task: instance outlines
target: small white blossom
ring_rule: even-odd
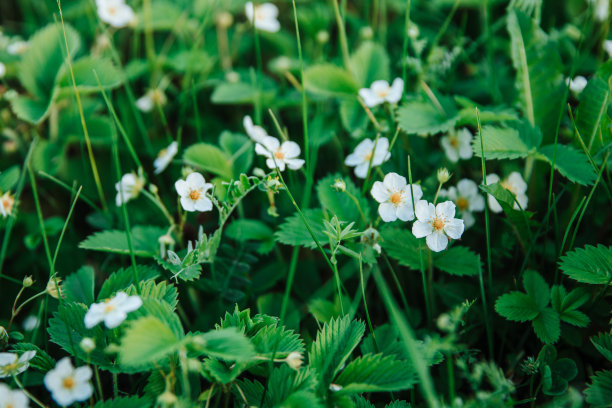
[[[369,88],[363,88],[359,90],[359,94],[367,106],[371,108],[386,102],[394,104],[400,101],[403,92],[404,84],[403,80],[400,78],[396,78],[390,87],[388,82],[384,80],[378,80],[373,82]]]
[[[175,184],[175,188],[180,197],[180,201],[183,209],[190,212],[197,211],[203,212],[212,210],[213,204],[211,200],[207,197],[206,192],[214,186],[210,183],[206,183],[204,177],[199,173],[195,172],[188,175],[185,180],[178,180]]]
[[[155,174],[159,174],[165,170],[169,165],[177,153],[178,151],[178,142],[174,141],[166,148],[161,150],[155,160],[153,164],[155,169],[154,172]]]
[[[54,369],[50,370],[44,377],[44,383],[46,387],[51,393],[53,398],[58,405],[65,407],[77,402],[84,401],[91,397],[93,393],[93,388],[90,381],[92,377],[92,371],[90,367],[84,366],[74,368],[69,357],[65,357],[58,361]]]
[[[7,52],[12,55],[19,55],[25,53],[25,52],[28,48],[29,44],[25,41],[20,40],[10,44],[7,48]]]
[[[464,231],[464,220],[454,218],[455,214],[455,205],[451,200],[435,205],[424,200],[420,200],[416,205],[415,211],[417,219],[414,223],[412,228],[412,232],[416,238],[421,238],[426,237],[426,242],[429,248],[435,252],[439,252],[447,248],[449,239],[459,239]]]
[[[286,358],[285,360],[289,367],[295,370],[299,370],[303,363],[303,357],[302,353],[298,352],[291,352]]]
[[[608,58],[612,58],[612,40],[605,40],[603,43],[603,49],[607,52],[608,56]]]
[[[250,116],[246,115],[243,119],[243,125],[248,136],[255,142],[261,144],[265,138],[270,136],[265,129],[260,126],[254,125],[254,124]]]
[[[441,144],[447,157],[451,162],[455,163],[460,159],[466,160],[472,158],[473,154],[471,143],[473,137],[470,131],[465,128],[457,130],[452,130],[445,136],[441,140]]]
[[[486,178],[486,185],[490,185],[499,182],[505,188],[516,196],[516,200],[514,204],[514,209],[518,209],[522,208],[524,210],[527,208],[528,200],[526,193],[528,187],[519,172],[512,172],[508,177],[500,182],[500,177],[496,174],[488,174]],[[496,199],[492,195],[488,195],[488,203],[489,207],[493,212],[498,213],[502,211],[502,207]]]
[[[151,112],[155,106],[164,106],[167,102],[167,98],[164,93],[161,89],[151,89],[143,96],[136,100],[136,104],[137,108],[143,112]]]
[[[22,324],[23,327],[25,331],[32,331],[39,327],[40,323],[40,321],[37,316],[33,315],[28,315],[24,320]]]
[[[6,67],[1,61],[0,63],[0,78],[4,77],[6,73]]]
[[[270,136],[266,136],[261,142],[256,144],[255,148],[255,152],[260,155],[267,157],[266,164],[270,169],[274,169],[278,166],[279,171],[284,171],[286,167],[293,170],[298,170],[305,164],[304,160],[296,158],[300,155],[301,150],[298,144],[292,141],[285,141],[281,144],[277,138]]]
[[[473,181],[469,179],[463,179],[458,182],[457,187],[451,187],[447,190],[441,190],[440,195],[448,198],[454,202],[463,220],[464,220],[465,228],[468,228],[475,224],[475,219],[472,213],[483,211],[485,206],[485,201],[483,196],[479,192],[477,184]]]
[[[392,222],[398,219],[405,221],[413,220],[415,216],[414,211],[412,193],[414,196],[414,203],[418,202],[421,198],[423,194],[420,186],[413,184],[412,187],[408,185],[405,178],[395,173],[389,173],[384,178],[383,182],[376,181],[371,189],[371,193],[375,200],[380,203],[378,210],[382,220],[386,222]]]
[[[279,13],[278,7],[271,3],[264,3],[254,6],[253,2],[247,2],[245,6],[245,13],[250,22],[259,30],[270,32],[278,32],[280,29],[280,24],[277,18]]]
[[[0,197],[0,214],[1,214],[3,218],[5,218],[12,214],[15,202],[14,196],[12,196],[8,191],[1,196]]]
[[[81,340],[81,341],[79,345],[82,350],[89,354],[90,353],[96,348],[95,342],[94,338],[86,337]]]
[[[570,78],[566,78],[566,85],[568,85],[570,90],[575,93],[578,94],[582,92],[587,85],[588,81],[587,80],[584,76],[577,76],[572,79]]]
[[[19,390],[11,390],[5,383],[0,383],[0,408],[29,408],[29,400],[23,391]]]
[[[117,191],[116,200],[116,205],[121,206],[125,201],[126,203],[132,199],[136,198],[140,193],[140,191],[144,188],[145,182],[144,178],[139,176],[134,173],[128,173],[123,175],[120,181],[116,183],[115,187]]]
[[[127,318],[127,314],[138,309],[142,304],[142,299],[138,296],[129,296],[124,292],[118,292],[115,296],[101,303],[95,303],[91,305],[84,318],[85,327],[90,329],[103,321],[107,328],[111,329],[117,327]]]
[[[610,15],[609,0],[589,0],[589,3],[593,4],[595,8],[594,13],[596,20],[603,22],[607,21]]]
[[[372,167],[378,166],[387,161],[391,156],[389,150],[389,142],[387,138],[382,137],[376,142],[369,139],[365,139],[356,146],[353,152],[346,157],[345,164],[348,166],[355,167],[354,173],[358,177],[364,179],[367,175],[368,169],[370,165],[370,160]]]
[[[29,366],[30,360],[34,358],[36,354],[36,351],[27,351],[19,356],[14,353],[0,353],[0,378],[15,376],[25,371]]]
[[[133,21],[135,17],[134,11],[132,9],[129,5],[125,4],[124,0],[96,0],[97,9],[98,15],[103,22],[107,23],[116,28],[120,28],[124,27]]]

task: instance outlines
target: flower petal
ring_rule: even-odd
[[[182,206],[185,211],[191,212],[195,211],[195,204],[193,200],[188,197],[181,197],[180,202]]]
[[[414,219],[415,218],[414,211],[410,202],[410,200],[408,200],[408,202],[403,205],[399,205],[396,210],[397,217],[401,220],[404,221],[410,221]]]
[[[415,212],[417,219],[424,222],[428,222],[432,221],[436,213],[434,205],[424,200],[419,200],[416,204],[415,208]]]
[[[446,222],[444,228],[444,232],[451,238],[456,239],[460,239],[465,229],[464,220],[460,219],[453,219]]]
[[[397,103],[401,98],[403,93],[404,87],[404,83],[402,79],[400,78],[396,78],[390,88],[386,98],[387,102],[392,103]]]
[[[435,252],[439,252],[445,249],[448,245],[448,238],[441,232],[436,231],[426,237],[426,242],[428,246],[431,250]]]
[[[436,209],[436,215],[440,217],[443,217],[450,220],[454,218],[455,214],[456,205],[451,201],[445,201],[445,202],[437,204]]]
[[[394,205],[390,203],[385,202],[380,204],[378,210],[379,214],[381,218],[384,222],[392,222],[396,220],[397,220],[396,209]]]
[[[175,182],[175,188],[180,197],[188,196],[189,194],[189,186],[186,182],[186,181],[181,179]]]
[[[413,235],[417,238],[421,238],[427,236],[429,236],[433,231],[432,225],[429,223],[418,220],[413,223],[412,230]]]
[[[284,154],[285,159],[291,159],[295,158],[299,156],[301,152],[301,150],[298,144],[292,141],[284,141],[280,147],[281,152]]]
[[[384,178],[383,183],[390,191],[395,192],[403,191],[406,186],[406,178],[396,173],[392,172],[387,174]]]
[[[203,212],[210,211],[213,209],[213,205],[212,201],[208,198],[204,196],[201,196],[195,203],[194,208],[198,211]]]
[[[389,196],[389,192],[387,188],[385,186],[383,182],[377,181],[373,184],[371,191],[371,194],[376,201],[380,203],[382,203],[388,201]]]
[[[206,183],[204,178],[203,175],[197,172],[192,172],[194,173],[189,174],[186,179],[186,182],[191,189],[196,189],[203,188]]]
[[[359,178],[364,179],[366,178],[369,166],[369,163],[363,163],[355,167],[354,174]]]
[[[370,89],[366,88],[363,88],[359,90],[359,95],[363,100],[366,106],[370,108],[374,107],[384,102],[384,100],[377,95]]]
[[[301,168],[305,163],[306,162],[302,159],[285,159],[285,162],[288,168],[293,170],[297,170]]]

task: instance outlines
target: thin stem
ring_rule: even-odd
[[[29,173],[33,196],[35,203],[36,211],[41,232],[44,247],[50,269],[50,276],[54,274],[53,268],[53,264],[49,245],[45,227],[44,220],[40,203],[35,177],[30,165],[28,163],[28,173]]]
[[[494,358],[493,338],[492,332],[488,315],[488,308],[487,304],[484,284],[483,275],[481,264],[479,258],[478,268],[480,289],[482,301],[485,324],[487,334],[489,353],[489,358],[492,362]]]
[[[351,71],[350,60],[344,22],[340,13],[338,2],[338,0],[332,0],[336,22],[338,27],[339,37],[341,48],[343,61],[345,68],[349,71]]]
[[[44,404],[28,391],[22,384],[18,379],[17,376],[13,376],[13,378],[15,382],[18,386],[24,393],[25,395],[42,408],[47,408]]]
[[[489,209],[487,205],[485,205],[485,229],[486,235],[487,257],[488,279],[488,283],[490,289],[492,285],[492,271],[491,252],[490,229],[489,213]],[[483,183],[486,183],[486,169],[483,136],[478,108],[475,108],[476,110],[478,133],[480,137],[481,153],[481,159],[482,177]]]

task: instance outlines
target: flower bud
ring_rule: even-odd
[[[156,185],[151,183],[149,186],[149,190],[152,194],[157,195],[159,190],[157,186]]]
[[[438,317],[436,323],[438,328],[443,331],[449,332],[453,331],[453,324],[449,315],[445,313],[438,315]]]
[[[365,40],[369,40],[373,38],[374,32],[372,28],[373,27],[366,26],[362,28],[361,29],[359,33],[361,38]]]
[[[160,405],[164,407],[173,406],[178,402],[178,398],[172,392],[167,390],[165,392],[158,396],[157,401]]]
[[[342,179],[335,179],[335,181],[333,185],[332,186],[335,190],[339,192],[343,192],[346,191],[346,184],[344,180]]]
[[[439,183],[442,184],[446,183],[451,177],[451,174],[447,168],[444,167],[437,170],[437,178]]]
[[[27,288],[32,286],[34,282],[31,276],[26,276],[23,280],[23,287]]]
[[[60,296],[64,296],[61,286],[61,278],[54,275],[55,276],[51,277],[47,284],[46,288],[46,292],[51,296],[56,299],[59,299]]]
[[[233,71],[230,71],[226,73],[225,76],[226,81],[232,83],[236,83],[240,81],[240,76],[237,72]]]
[[[324,44],[328,42],[329,40],[329,34],[328,32],[324,30],[321,30],[317,33],[316,38],[317,42],[321,44]]]
[[[81,340],[80,345],[81,349],[87,353],[88,354],[89,354],[96,348],[95,341],[94,339],[87,337],[86,337]]]
[[[222,11],[222,12],[217,13],[215,17],[215,21],[218,27],[223,29],[227,29],[229,27],[233,24],[233,17],[230,13],[226,11]]]
[[[291,352],[287,357],[285,360],[289,367],[295,370],[299,370],[303,363],[303,357],[301,353],[299,352]]]
[[[2,341],[3,342],[8,340],[9,336],[6,330],[3,326],[0,326],[0,341]]]
[[[254,176],[262,178],[265,177],[266,173],[263,169],[257,167],[253,169],[253,174]]]

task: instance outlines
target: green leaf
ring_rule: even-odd
[[[231,164],[232,160],[226,153],[214,145],[206,143],[197,143],[186,149],[183,156],[185,163],[191,166],[194,166],[206,172],[210,172],[227,180],[231,179],[233,173]]]
[[[11,350],[12,352],[20,354],[27,351],[36,351],[36,354],[34,358],[30,360],[29,365],[45,373],[53,369],[56,365],[56,361],[47,353],[34,344],[28,343],[17,343],[11,346]]]
[[[425,267],[425,263],[427,259],[428,249],[424,240],[420,240],[415,237],[410,230],[397,228],[385,228],[380,231],[382,240],[381,245],[383,249],[387,252],[389,256],[397,260],[400,264],[408,267],[413,270],[420,270],[421,266]]]
[[[125,331],[125,333],[121,340],[119,352],[119,360],[122,365],[128,367],[146,369],[154,364],[160,365],[168,357],[177,351],[182,343],[168,327],[164,323],[154,316],[146,316],[133,321]]]
[[[326,390],[336,375],[360,341],[363,336],[365,329],[365,325],[359,321],[352,321],[348,315],[342,318],[332,319],[324,325],[322,330],[318,332],[316,338],[311,347],[309,354],[310,367],[316,369],[320,380],[320,388]]]
[[[62,288],[66,296],[66,299],[70,301],[80,302],[88,306],[94,303],[94,271],[92,267],[88,266],[83,266],[76,272],[68,276],[62,284]]]
[[[587,156],[582,152],[570,146],[562,145],[558,144],[556,149],[555,168],[560,173],[571,181],[583,185],[591,185],[595,182],[597,175],[595,171],[589,162]],[[546,145],[537,150],[539,154],[537,158],[545,161],[552,165],[554,153],[554,145]]]
[[[610,401],[612,401],[612,370],[597,371],[591,378],[592,383],[587,388],[584,392],[586,396],[586,400],[593,408],[604,407],[609,407]]]
[[[560,336],[560,321],[559,314],[551,308],[547,308],[540,311],[539,315],[532,321],[533,328],[536,334],[541,341],[546,344],[551,344],[556,342]]]
[[[446,251],[436,254],[434,261],[434,266],[443,271],[452,275],[465,276],[463,275],[472,276],[477,275],[481,266],[480,257],[468,248],[461,246],[454,246]]]
[[[119,397],[111,399],[104,401],[100,401],[92,408],[151,408],[151,401],[142,397],[132,396],[130,397]]]
[[[535,300],[522,292],[515,291],[503,295],[498,298],[495,304],[495,310],[502,316],[510,320],[522,322],[532,320],[538,316],[539,310]]]
[[[15,165],[4,170],[0,173],[0,195],[12,189],[16,186],[20,176],[20,171],[19,166]]]
[[[166,303],[174,310],[178,303],[178,292],[175,286],[164,281],[157,283],[152,279],[145,282],[138,282],[138,290],[134,284],[125,289],[125,292],[129,295],[138,295],[142,298],[152,298]]]
[[[594,346],[608,361],[612,362],[612,333],[608,332],[603,332],[593,336],[590,340]]]
[[[129,255],[130,251],[125,230],[108,230],[92,234],[79,244],[79,248],[91,250]],[[159,250],[158,238],[166,233],[165,229],[152,226],[136,226],[131,229],[131,234],[132,244],[135,256],[148,257],[153,257]]]
[[[78,91],[86,93],[95,93],[100,91],[100,85],[102,89],[112,89],[118,87],[122,82],[122,75],[109,58],[100,58],[88,56],[80,59],[73,63],[73,70]],[[62,94],[71,95],[74,91],[72,79],[70,74],[66,68],[63,74],[63,78],[60,83]]]
[[[408,361],[402,360],[398,360],[393,356],[388,356],[367,354],[352,361],[346,366],[334,381],[334,383],[343,387],[337,393],[341,395],[366,392],[397,391],[412,388],[418,381],[416,372]]]
[[[102,285],[97,298],[98,301],[103,301],[113,296],[117,291],[126,290],[129,286],[133,284],[135,277],[133,268],[131,267],[121,269],[109,275]],[[137,265],[137,271],[139,279],[143,282],[147,281],[151,279],[157,278],[160,274],[157,268],[151,266]]]
[[[576,127],[582,139],[587,143],[594,139],[603,117],[606,113],[606,109],[609,101],[610,87],[608,81],[610,76],[605,74],[604,78],[597,76],[590,79],[586,87],[580,94],[580,102],[576,111]]]
[[[511,42],[511,53],[513,65],[517,73],[516,84],[519,94],[519,99],[525,116],[535,125],[541,129],[545,139],[551,140],[554,134],[561,109],[564,103],[565,86],[562,71],[563,66],[560,57],[560,53],[555,42],[548,37],[538,26],[536,21],[519,10],[510,10],[507,15],[507,28],[510,34]]]
[[[444,111],[442,113],[430,100],[410,100],[403,103],[396,111],[396,120],[400,128],[407,133],[425,136],[448,131],[454,127],[459,118],[457,109],[452,98],[443,96],[437,96],[438,100]]]
[[[304,350],[304,344],[299,335],[292,330],[288,330],[283,326],[277,327],[276,324],[262,327],[255,335],[251,337],[251,343],[254,345],[257,355],[267,356],[271,358],[276,352],[276,356],[286,356],[292,352],[298,352],[302,353]]]
[[[287,218],[275,234],[276,241],[286,245],[297,246],[303,246],[309,248],[316,248],[315,242],[312,238],[301,217],[297,212],[295,214]],[[319,243],[323,245],[328,242],[328,238],[323,232],[323,212],[319,209],[305,209],[302,212]]]
[[[336,215],[339,220],[350,222],[356,221],[356,225],[362,225],[365,229],[359,208],[365,214],[369,214],[369,202],[361,194],[359,190],[350,179],[345,179],[337,173],[323,178],[317,183],[316,190],[321,206],[332,214]],[[346,185],[346,192],[338,191],[332,187],[336,179],[342,179]],[[357,199],[358,205],[354,201],[347,192]]]
[[[350,62],[351,70],[354,74],[358,85],[362,87],[368,87],[376,80],[390,80],[390,63],[389,58],[385,49],[382,45],[372,42],[365,42],[351,55]]]
[[[239,104],[250,104],[259,103],[261,94],[262,103],[272,103],[274,100],[275,92],[274,88],[270,88],[268,81],[263,80],[263,85],[261,90],[253,84],[244,82],[231,82],[218,84],[211,96],[211,102],[217,104],[228,104],[232,105]]]
[[[606,247],[600,244],[596,247],[588,245],[583,248],[579,248],[561,257],[560,266],[562,272],[571,278],[581,283],[598,284],[608,285],[612,279],[612,247]]]
[[[147,12],[145,7],[140,8],[141,11],[137,14],[136,20],[138,23],[134,28],[135,30],[144,31],[149,29],[155,31],[169,31],[178,29],[177,24],[186,23],[185,16],[182,16],[183,11],[177,4],[167,1],[161,0],[157,0],[150,3],[150,12]]]
[[[540,274],[532,270],[527,270],[523,276],[523,285],[527,293],[535,302],[539,310],[542,310],[548,306],[550,298],[550,288],[546,282]]]
[[[472,148],[476,156],[481,157],[482,147],[484,147],[485,159],[513,159],[526,157],[540,145],[542,136],[538,129],[533,128],[527,123],[518,124],[513,127],[506,127],[486,126],[482,127],[483,146],[481,146],[480,134],[476,135],[472,142]]]
[[[252,164],[254,155],[253,144],[249,138],[243,135],[224,131],[219,138],[219,144],[222,149],[230,158],[233,170],[233,178],[238,179],[242,173],[246,173],[249,171]]]
[[[316,95],[338,97],[356,97],[359,87],[355,81],[347,71],[334,65],[329,64],[313,65],[304,71],[304,85],[307,91]]]
[[[272,229],[267,225],[261,221],[257,220],[243,218],[234,220],[225,228],[224,232],[227,237],[242,242],[249,241],[251,240],[260,242],[257,252],[261,254],[269,253],[274,247],[274,234]]]
[[[235,328],[228,328],[224,329],[210,331],[206,333],[197,335],[198,349],[209,356],[221,359],[227,361],[244,361],[252,359],[256,355],[254,346],[244,334]]]

